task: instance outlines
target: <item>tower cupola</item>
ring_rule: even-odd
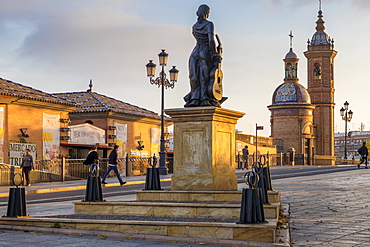
[[[320,45],[328,45],[333,46],[334,44],[334,39],[330,38],[328,34],[325,31],[325,25],[324,27],[325,21],[321,18],[323,18],[321,7],[321,0],[320,2],[318,14],[318,19],[316,22],[316,31],[313,35],[311,40],[308,40],[307,44],[310,46],[311,45],[315,45],[313,46]]]
[[[290,39],[290,47],[289,52],[288,52],[283,60],[285,65],[285,76],[284,81],[287,80],[298,80],[297,78],[298,62],[299,60],[297,56],[293,51],[292,45],[293,35],[291,30],[289,35]]]

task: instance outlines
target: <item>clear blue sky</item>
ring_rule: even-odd
[[[120,100],[158,112],[160,111],[160,90],[155,86],[150,85],[145,73],[145,66],[150,58],[158,64],[157,54],[164,48],[170,54],[168,70],[175,64],[180,71],[179,80],[174,89],[166,90],[166,108],[176,108],[184,106],[183,97],[189,92],[188,71],[188,57],[195,43],[191,33],[191,27],[196,20],[195,12],[200,4],[207,3],[211,8],[210,20],[214,22],[216,32],[221,38],[224,49],[223,69],[224,77],[224,95],[229,97],[222,107],[247,113],[238,123],[237,128],[245,133],[254,133],[255,122],[266,127],[258,134],[270,136],[270,112],[266,107],[271,104],[272,95],[276,87],[282,83],[284,75],[282,60],[289,49],[289,31],[293,31],[293,49],[300,59],[298,74],[301,84],[307,88],[306,73],[306,60],[303,53],[307,48],[307,39],[312,37],[315,30],[319,0],[210,0],[206,1],[190,0],[13,0],[0,0],[0,77],[52,93],[57,92],[83,91],[88,89],[89,80],[93,79],[95,91]],[[344,131],[344,122],[340,119],[339,110],[347,99],[354,114],[350,129],[357,130],[363,121],[366,130],[370,130],[370,115],[368,109],[370,51],[369,47],[370,39],[370,0],[322,0],[322,7],[326,31],[335,41],[335,48],[338,52],[335,62],[335,121],[336,131]]]

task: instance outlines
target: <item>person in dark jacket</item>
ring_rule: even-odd
[[[368,150],[366,146],[366,142],[363,142],[362,147],[358,149],[358,153],[359,153],[361,157],[361,161],[358,165],[358,168],[360,168],[360,165],[365,162],[365,167],[367,170],[368,166],[367,168],[368,160]]]
[[[242,157],[244,162],[242,162],[242,169],[245,170],[243,169],[248,169],[248,166],[249,152],[247,144],[242,150],[242,154],[243,152]]]
[[[26,182],[26,186],[31,186],[29,175],[31,170],[34,169],[34,165],[33,158],[29,149],[26,149],[26,153],[23,157],[22,162],[20,166],[22,169],[22,173],[25,177]]]
[[[109,156],[109,159],[108,168],[102,179],[102,184],[107,184],[107,182],[105,182],[106,178],[111,171],[113,170],[115,173],[119,181],[121,186],[127,183],[123,181],[118,171],[117,164],[117,160],[118,156],[117,151],[119,147],[118,145],[115,145],[113,150],[111,152]]]
[[[85,161],[84,162],[85,164],[90,165],[90,172],[89,176],[98,175],[94,173],[98,173],[97,165],[99,160],[97,149],[98,149],[97,146],[93,146],[91,150],[89,152]]]

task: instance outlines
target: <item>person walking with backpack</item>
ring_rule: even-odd
[[[367,165],[368,163],[368,150],[366,146],[366,142],[363,142],[362,147],[359,148],[357,152],[360,154],[361,158],[361,162],[357,165],[358,167],[359,169],[360,167],[360,165],[365,162],[365,169],[368,169]]]
[[[95,175],[99,175],[97,174],[92,174],[94,173],[98,173],[97,168],[97,164],[99,160],[97,149],[98,149],[97,146],[93,146],[91,150],[88,154],[83,164],[88,165],[90,165],[90,172],[89,176]]]
[[[102,184],[107,184],[107,182],[105,182],[106,178],[111,171],[113,170],[115,173],[119,181],[121,186],[127,183],[123,181],[118,171],[117,164],[117,160],[118,156],[117,151],[119,147],[118,145],[115,145],[109,156],[109,159],[108,168],[102,179]]]

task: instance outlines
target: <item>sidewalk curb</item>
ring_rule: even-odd
[[[104,231],[88,230],[72,229],[52,228],[40,227],[28,226],[6,225],[0,225],[0,229],[5,230],[30,231],[28,232],[39,232],[47,234],[77,235],[91,236],[95,236],[102,239],[107,238],[120,238],[144,240],[156,241],[185,243],[194,244],[209,245],[232,246],[238,247],[240,246],[261,247],[284,246],[291,246],[286,244],[273,243],[269,243],[250,241],[226,240],[213,239],[205,238],[195,238],[176,236],[162,236],[158,235],[138,234],[131,234],[125,233]]]

